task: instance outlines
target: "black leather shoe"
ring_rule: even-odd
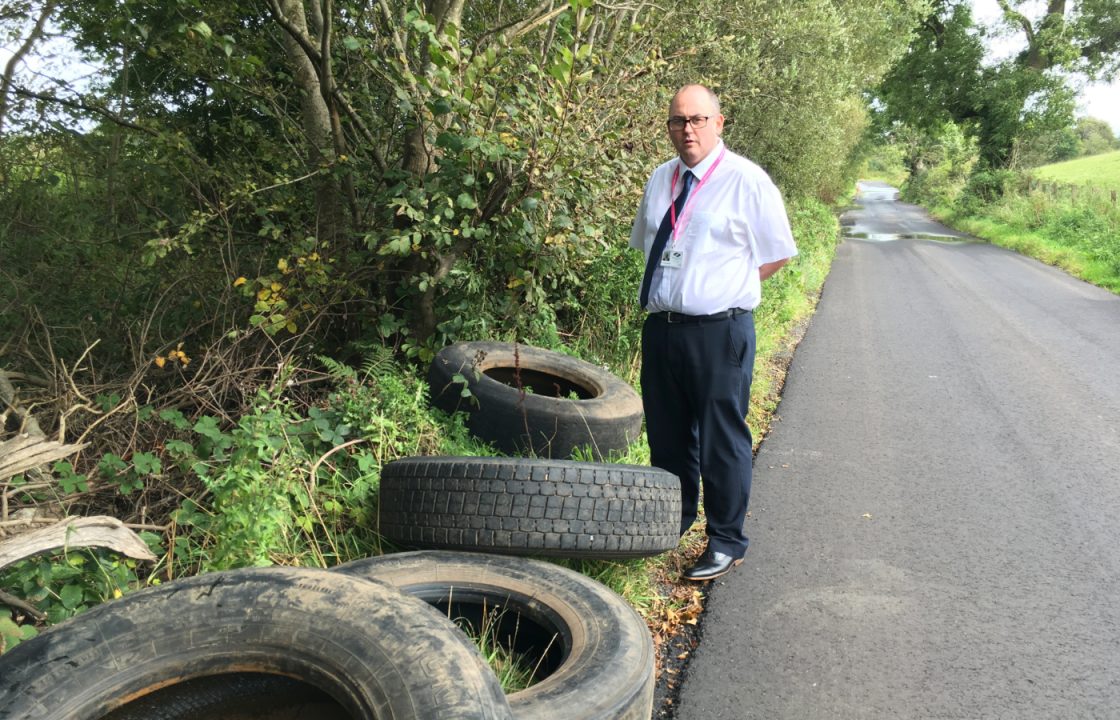
[[[683,573],[682,577],[687,580],[694,581],[708,581],[719,577],[727,573],[734,567],[742,564],[742,558],[737,559],[727,554],[716,551],[706,550],[693,566]]]

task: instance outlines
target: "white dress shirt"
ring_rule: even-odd
[[[751,161],[728,150],[703,186],[698,184],[719,157],[724,148],[723,141],[692,169],[676,158],[657,167],[649,179],[631,232],[630,247],[642,250],[647,260],[660,224],[671,203],[670,192],[674,170],[679,170],[674,193],[680,193],[684,173],[690,170],[695,177],[683,215],[677,216],[677,238],[670,237],[666,248],[681,252],[680,267],[655,266],[647,308],[650,312],[669,311],[704,316],[734,308],[754,309],[762,299],[759,266],[795,256],[797,252],[781,194],[764,170]]]

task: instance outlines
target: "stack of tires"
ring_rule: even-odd
[[[596,459],[614,451],[625,451],[641,430],[642,408],[640,397],[625,382],[599,367],[562,354],[533,347],[493,342],[462,342],[444,348],[435,356],[428,374],[432,405],[448,411],[466,410],[471,432],[506,452],[534,456],[501,458],[432,457],[408,458],[389,463],[382,469],[379,500],[379,533],[401,547],[457,550],[552,557],[615,559],[652,556],[676,547],[679,538],[680,504],[679,480],[669,472],[642,466],[566,460],[579,448],[591,448]]]
[[[105,720],[395,719],[648,720],[654,701],[654,652],[647,625],[623,598],[582,574],[525,556],[615,559],[653,556],[677,546],[680,512],[678,478],[656,468],[567,460],[577,448],[591,448],[595,459],[626,448],[641,430],[641,400],[624,382],[585,362],[541,349],[495,343],[459,343],[439,352],[429,373],[432,402],[446,410],[467,409],[471,431],[506,451],[535,457],[413,457],[390,462],[381,469],[378,531],[396,546],[421,550],[361,560],[330,569],[260,568],[213,573],[157,586],[104,605],[57,626],[0,657],[0,719]],[[532,686],[508,696],[458,623],[466,623],[473,635],[489,633],[516,655],[537,659]]]
[[[356,561],[333,569],[259,568],[213,573],[157,586],[97,607],[49,630],[0,657],[0,718],[75,720],[229,720],[268,719],[422,720],[488,719],[549,720],[608,718],[647,720],[652,709],[654,674],[653,648],[645,623],[623,599],[590,578],[552,564],[528,559],[457,552],[411,552]],[[452,620],[482,623],[495,607],[502,609],[495,633],[512,637],[515,651],[540,658],[537,683],[507,697],[473,644]]]

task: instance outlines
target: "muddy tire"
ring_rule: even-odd
[[[392,461],[382,468],[379,498],[379,533],[402,548],[447,549],[507,554],[578,558],[627,558],[652,556],[676,547],[679,541],[680,495],[678,478],[662,469],[640,466],[515,458],[419,457]]]
[[[530,661],[541,660],[536,684],[507,697],[515,718],[519,720],[648,720],[652,714],[654,683],[654,653],[650,633],[644,621],[626,601],[599,583],[579,573],[542,561],[465,553],[430,551],[389,555],[340,565],[335,571],[384,581],[433,605],[447,616],[469,619],[477,630],[487,612],[498,625],[490,631],[500,639],[513,638],[507,645]]]
[[[468,413],[467,426],[471,433],[507,454],[531,454],[538,457],[569,458],[577,448],[590,448],[594,460],[601,460],[613,452],[624,452],[640,433],[643,414],[641,398],[632,387],[604,369],[574,357],[536,347],[495,342],[460,342],[441,349],[431,363],[428,378],[432,405],[451,413],[460,410]]]
[[[498,683],[470,642],[449,620],[424,603],[400,593],[391,586],[322,570],[263,568],[207,574],[153,588],[95,608],[20,645],[0,658],[0,718],[92,720],[170,685],[229,673],[262,673],[296,679],[329,695],[352,718],[509,718],[510,710]]]

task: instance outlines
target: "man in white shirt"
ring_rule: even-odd
[[[761,298],[761,283],[797,253],[780,192],[763,170],[749,160],[727,150],[720,137],[724,122],[716,94],[702,85],[687,85],[679,90],[669,106],[668,133],[679,157],[657,167],[649,180],[631,233],[630,246],[643,251],[648,262],[639,297],[648,314],[643,328],[641,382],[652,465],[676,474],[681,480],[682,504],[681,535],[696,521],[702,482],[708,539],[706,552],[682,577],[695,581],[712,580],[740,564],[749,544],[743,528],[751,484],[752,440],[746,421],[755,350],[753,313]]]

